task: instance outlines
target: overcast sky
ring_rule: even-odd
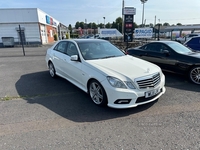
[[[87,19],[87,23],[94,22],[97,24],[104,23],[103,17],[105,17],[105,21],[106,23],[115,21],[117,17],[122,17],[122,0],[0,0],[0,8],[38,8],[54,18],[67,26],[70,24],[74,26],[77,21],[81,22],[85,22]],[[148,0],[144,6],[144,19],[146,19],[146,24],[153,23],[154,25],[156,15],[156,23],[160,22],[161,24],[166,22],[170,24],[170,25],[179,23],[186,24],[200,24],[200,0]],[[125,4],[125,7],[136,7],[136,15],[134,16],[134,20],[138,25],[142,23],[142,12],[143,6],[140,0],[124,0]]]

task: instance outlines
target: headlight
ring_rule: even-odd
[[[136,89],[134,85],[131,81],[124,81],[124,82],[119,79],[114,77],[108,76],[107,79],[111,85],[112,86],[116,88],[122,88],[127,89],[127,85],[128,87],[128,88],[132,89]]]
[[[112,86],[116,88],[122,88],[126,89],[127,88],[125,84],[120,80],[114,77],[108,76],[107,79],[108,81],[111,85]]]
[[[136,89],[132,82],[128,81],[125,81],[126,85],[131,89]]]

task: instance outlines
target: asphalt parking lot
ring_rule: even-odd
[[[0,48],[0,112],[0,150],[11,150],[15,149],[20,150],[28,149],[61,150],[65,149],[74,150],[96,149],[125,150],[154,150],[177,149],[200,150],[200,86],[189,82],[186,77],[170,73],[164,72],[166,79],[166,93],[156,102],[134,108],[120,110],[103,107],[99,107],[93,104],[88,95],[67,81],[61,78],[53,79],[50,76],[45,61],[45,56],[46,50],[50,45],[39,47],[25,47],[25,57],[21,48]]]

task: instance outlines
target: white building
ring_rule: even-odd
[[[50,43],[54,42],[54,35],[58,35],[59,34],[58,27],[60,23],[55,19],[41,10],[37,8],[16,8],[8,9],[0,9],[0,47],[6,46],[3,44],[5,38],[6,39],[10,38],[14,39],[14,45],[18,45],[22,43],[20,39],[22,39],[24,45],[35,44],[43,44]],[[22,38],[20,38],[20,28],[21,30],[21,36]]]

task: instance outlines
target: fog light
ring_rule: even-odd
[[[119,99],[115,101],[114,104],[129,104],[131,100],[132,99]]]

